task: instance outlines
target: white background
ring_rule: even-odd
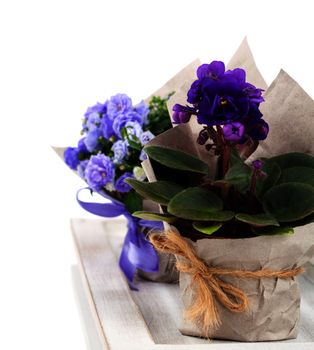
[[[68,224],[70,217],[86,216],[75,202],[75,192],[84,183],[71,173],[51,149],[51,145],[75,145],[78,140],[82,117],[87,107],[118,92],[126,92],[137,102],[149,95],[196,57],[200,56],[203,62],[210,62],[215,59],[228,61],[246,35],[257,63],[268,84],[274,79],[280,68],[285,69],[314,98],[313,11],[310,0],[286,1],[197,1],[152,1],[30,0],[26,1],[2,0],[0,4],[0,160],[1,164],[0,219],[0,349],[86,349],[71,286],[70,265],[76,262]]]

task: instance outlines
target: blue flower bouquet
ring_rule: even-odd
[[[162,228],[162,224],[156,221],[140,219],[132,217],[131,213],[153,204],[143,200],[124,179],[133,178],[140,182],[145,180],[146,176],[140,163],[147,158],[142,148],[155,136],[170,128],[171,124],[166,105],[171,93],[164,98],[153,96],[148,103],[142,102],[134,106],[131,99],[126,94],[117,94],[104,103],[100,103],[88,108],[83,118],[82,131],[82,137],[79,141],[77,147],[69,147],[64,150],[64,159],[67,165],[86,181],[88,187],[81,189],[77,194],[77,200],[81,207],[93,214],[109,218],[123,215],[127,220],[127,230],[119,262],[121,267],[131,286],[134,286],[134,276],[138,269],[145,277],[154,280],[172,281],[178,279],[177,274],[170,268],[174,266],[171,255],[158,254],[146,237],[149,230]],[[83,201],[80,197],[80,192],[84,190],[98,193],[106,199],[106,203],[92,202]]]
[[[154,176],[157,181],[143,182],[133,179],[126,180],[140,195],[161,205],[162,212],[136,211],[133,216],[143,219],[153,218],[167,223],[168,228],[164,234],[154,234],[149,238],[157,250],[175,255],[177,261],[176,266],[180,274],[180,286],[186,311],[180,329],[182,333],[187,335],[244,341],[264,341],[288,339],[297,337],[300,314],[300,292],[296,276],[303,272],[303,265],[314,256],[314,155],[313,139],[314,101],[283,70],[268,89],[257,68],[245,40],[227,67],[220,61],[199,65],[194,82],[185,85],[170,98],[169,105],[173,112],[173,123],[179,125],[161,134],[145,145],[144,150],[148,156],[145,168],[150,179]]]

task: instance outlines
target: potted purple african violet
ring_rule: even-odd
[[[152,236],[151,241],[157,250],[173,254],[177,260],[177,268],[180,272],[180,281],[186,313],[180,331],[187,335],[244,341],[263,341],[288,339],[297,337],[300,305],[300,294],[296,276],[302,272],[302,267],[314,254],[314,234],[308,229],[294,232],[295,228],[304,227],[313,221],[314,211],[314,156],[300,152],[291,152],[252,160],[259,143],[267,138],[270,125],[264,120],[260,107],[264,100],[263,91],[246,81],[246,75],[243,69],[226,70],[222,62],[215,61],[210,64],[202,64],[197,71],[197,78],[192,84],[187,95],[188,105],[174,104],[173,122],[181,125],[160,135],[143,147],[151,162],[157,181],[149,183],[130,179],[126,180],[140,195],[161,205],[162,213],[157,212],[137,211],[132,214],[141,219],[152,218],[166,222],[171,226],[165,234]],[[198,131],[197,140],[189,131],[191,127],[191,118],[196,118]],[[246,159],[252,154],[250,161]]]

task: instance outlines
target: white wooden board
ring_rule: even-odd
[[[191,349],[234,350],[247,349],[266,350],[270,349],[297,350],[314,349],[314,283],[304,277],[300,278],[302,294],[301,319],[300,331],[297,339],[280,342],[250,343],[240,343],[228,341],[210,341],[193,337],[184,336],[177,330],[183,309],[180,300],[180,291],[178,285],[172,285],[141,281],[137,284],[139,291],[130,291],[126,281],[118,266],[118,259],[125,230],[125,222],[121,220],[79,219],[73,219],[71,222],[74,240],[77,251],[81,277],[93,322],[85,323],[88,334],[95,338],[95,333],[90,330],[96,330],[100,340],[90,339],[89,344],[95,344],[95,348],[124,350],[123,349],[137,350],[148,349]],[[310,266],[309,277],[313,275],[313,266]],[[80,301],[85,303],[81,296]]]

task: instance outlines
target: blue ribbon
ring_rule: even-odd
[[[124,215],[127,220],[127,231],[119,261],[119,265],[129,282],[132,288],[136,289],[133,284],[135,274],[137,269],[140,269],[146,272],[158,272],[159,262],[157,253],[152,245],[139,230],[139,226],[153,228],[162,229],[162,223],[156,221],[140,220],[132,216],[127,210],[124,204],[103,192],[98,193],[111,202],[109,203],[97,203],[85,202],[79,199],[79,193],[83,190],[90,189],[84,188],[77,192],[76,198],[81,207],[92,214],[109,218]]]

